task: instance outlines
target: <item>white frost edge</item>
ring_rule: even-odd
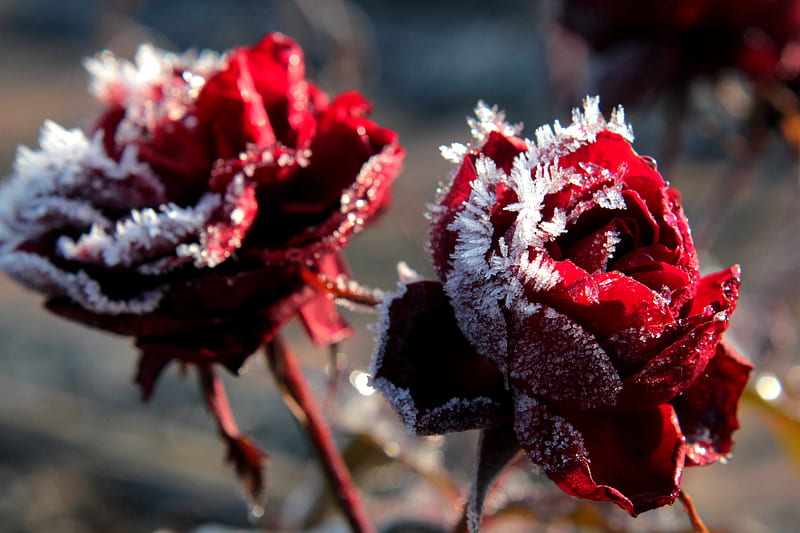
[[[162,288],[149,291],[132,300],[113,300],[103,293],[100,284],[83,271],[72,273],[59,269],[42,256],[25,252],[0,253],[0,270],[4,270],[13,278],[28,287],[49,296],[66,296],[85,309],[93,313],[109,315],[150,313],[158,307],[166,290]]]
[[[143,44],[138,48],[133,62],[118,58],[108,49],[93,57],[85,59],[84,66],[90,74],[90,90],[100,100],[107,104],[119,104],[125,109],[125,115],[117,127],[115,141],[121,144],[133,141],[150,132],[166,117],[172,120],[187,119],[186,125],[191,125],[196,117],[189,116],[190,105],[195,101],[208,79],[225,67],[228,57],[209,50],[196,51],[191,50],[181,54],[172,53],[156,48],[149,44]],[[160,94],[160,99],[154,99],[153,92],[158,87]],[[176,79],[176,72],[181,73],[180,79]]]
[[[87,172],[97,172],[109,179],[123,179],[133,174],[155,186],[159,184],[147,164],[137,161],[137,149],[132,146],[126,147],[118,163],[107,156],[102,144],[102,133],[96,133],[90,141],[80,129],[66,129],[54,122],[47,120],[41,129],[39,141],[41,149],[35,150],[19,146],[12,176],[0,188],[0,242],[19,241],[33,237],[48,229],[48,225],[37,222],[37,218],[46,215],[48,207],[84,226],[91,223],[108,224],[108,220],[87,202],[80,205],[80,198],[64,199],[73,191],[78,191],[86,185]]]
[[[105,101],[113,97],[121,97],[123,106],[130,100],[137,100],[153,86],[162,84],[172,78],[174,71],[187,71],[193,76],[208,77],[223,69],[227,61],[226,56],[211,50],[205,49],[199,52],[192,50],[179,54],[159,49],[148,43],[139,46],[132,61],[118,57],[109,50],[105,50],[94,56],[84,60],[84,66],[90,75],[90,91],[101,100]],[[198,80],[195,85],[202,83]]]
[[[206,193],[196,205],[184,208],[171,203],[159,206],[158,210],[151,208],[132,210],[129,215],[115,224],[113,228],[107,229],[107,225],[93,224],[89,232],[81,235],[77,241],[65,236],[60,237],[57,243],[57,248],[60,254],[67,259],[81,262],[101,264],[110,267],[122,266],[127,267],[148,259],[149,251],[158,253],[165,249],[174,248],[180,258],[181,254],[182,241],[201,232],[213,212],[222,202],[221,196],[215,193]]]

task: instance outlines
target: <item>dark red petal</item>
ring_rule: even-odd
[[[624,233],[624,224],[620,219],[614,218],[609,223],[584,237],[564,251],[564,256],[590,274],[608,271],[609,262],[615,252],[616,243]]]
[[[594,337],[569,317],[541,304],[533,313],[526,317],[515,317],[511,319],[509,340],[511,385],[515,392],[578,409],[593,409],[615,405],[622,383],[609,357]]]
[[[659,191],[666,187],[665,183],[658,172],[654,170],[647,160],[639,156],[633,149],[630,143],[620,135],[607,130],[597,133],[596,142],[586,144],[559,159],[559,165],[563,168],[573,168],[580,172],[584,172],[595,165],[607,169],[624,180],[628,188],[643,192],[645,201],[650,205],[649,198],[660,198]]]
[[[311,83],[305,80],[305,67],[302,49],[297,42],[285,35],[278,33],[271,33],[263,38],[259,43],[247,49],[241,49],[236,51],[246,56],[255,87],[262,100],[277,139],[286,145],[298,148],[304,147],[306,140],[312,136],[315,123],[313,111],[321,111],[327,103],[323,94]]]
[[[618,408],[626,411],[645,409],[668,402],[688,389],[702,373],[715,353],[722,334],[727,327],[727,321],[720,315],[715,315],[688,331],[685,335],[662,351],[637,372],[624,380],[623,390],[619,398]]]
[[[345,120],[332,119],[344,113],[354,113],[354,111],[342,112],[340,104],[331,106],[326,112],[333,116],[327,117],[323,114],[320,118],[317,132],[310,146],[311,154],[308,166],[298,169],[281,202],[281,208],[288,213],[317,213],[330,211],[338,202],[343,191],[351,185],[365,163],[374,155],[383,149],[385,145],[375,147],[368,133],[374,126],[369,129],[360,122],[366,123],[366,120],[355,121],[349,118]]]
[[[249,250],[246,253],[262,262],[279,264],[292,263],[306,263],[323,254],[327,254],[342,247],[357,233],[386,207],[390,197],[390,186],[396,176],[400,171],[405,151],[397,145],[389,145],[381,152],[373,156],[365,163],[348,188],[340,192],[340,205],[331,211],[327,218],[303,229],[293,235],[277,249]],[[272,224],[286,224],[285,215],[263,220],[265,229],[270,228]]]
[[[493,427],[509,419],[508,399],[500,372],[486,359],[480,356],[461,333],[441,284],[433,281],[423,281],[408,284],[402,293],[389,302],[382,314],[382,328],[373,362],[373,373],[375,385],[400,414],[409,429],[418,434],[438,434],[453,431]]]
[[[750,363],[741,358],[735,351],[723,342],[718,345],[715,356],[692,386],[672,402],[678,416],[681,428],[687,440],[687,465],[692,466],[710,463],[728,455],[732,447],[732,434],[739,426],[737,415],[738,402],[753,367]]]
[[[685,457],[684,442],[675,413],[670,405],[662,405],[642,413],[621,415],[604,415],[593,413],[551,413],[543,406],[524,398],[517,401],[516,408],[515,430],[519,441],[533,462],[542,466],[549,477],[566,493],[585,499],[612,501],[633,515],[661,506],[671,504],[678,495]]]
[[[467,157],[462,163],[451,184],[447,194],[435,212],[432,226],[430,232],[430,246],[433,264],[438,278],[445,283],[450,268],[452,255],[455,249],[457,235],[448,229],[458,214],[463,208],[463,204],[468,200],[472,189],[471,184],[477,177],[477,172],[472,158]]]
[[[216,155],[208,152],[200,132],[195,128],[191,128],[181,121],[165,121],[156,126],[151,138],[139,140],[136,144],[138,148],[138,159],[147,163],[165,187],[167,199],[181,205],[195,201],[206,190],[209,171]]]
[[[250,182],[242,184],[233,183],[226,193],[223,204],[212,216],[208,225],[201,231],[202,261],[207,265],[213,267],[226,260],[237,250],[241,247],[246,235],[257,215],[259,206],[256,199],[255,184]]]
[[[265,109],[265,104],[255,86],[250,67],[245,52],[240,49],[231,54],[228,67],[211,78],[205,85],[197,101],[197,116],[200,122],[201,131],[207,131],[211,138],[212,148],[216,158],[233,159],[246,149],[249,142],[261,148],[274,144],[276,139]],[[280,86],[280,78],[276,78],[275,83]]]

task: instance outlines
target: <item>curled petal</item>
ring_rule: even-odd
[[[668,402],[689,388],[704,371],[709,362],[713,358],[722,334],[727,326],[727,322],[718,315],[693,328],[650,360],[637,372],[625,380],[618,407],[624,410],[639,410]]]
[[[555,305],[560,311],[572,317],[585,328],[600,338],[604,338],[616,332],[631,328],[646,328],[670,323],[674,321],[668,302],[665,298],[635,280],[616,271],[591,275],[577,281],[567,288],[567,297]]]
[[[697,295],[692,303],[690,315],[715,313],[723,310],[729,314],[733,312],[737,301],[741,283],[741,269],[737,264],[717,273],[704,276],[698,283]]]
[[[459,329],[448,300],[439,282],[423,281],[406,285],[404,291],[387,302],[383,310],[380,334],[372,365],[374,384],[381,391],[400,414],[409,429],[418,434],[434,434],[495,426],[508,419],[508,399],[503,384],[503,377],[489,361],[476,353]]]
[[[572,412],[556,414],[524,397],[519,397],[516,403],[515,429],[520,443],[534,463],[541,465],[547,474],[562,490],[579,498],[612,501],[632,515],[672,503],[680,492],[679,484],[684,464],[685,448],[677,418],[671,406],[662,405],[641,413],[621,415],[606,415]]]
[[[742,358],[729,346],[723,342],[718,345],[715,356],[697,380],[681,395],[672,402],[678,416],[681,428],[687,440],[687,466],[702,465],[713,462],[729,454],[732,447],[732,434],[739,426],[737,415],[738,402],[753,366]]]

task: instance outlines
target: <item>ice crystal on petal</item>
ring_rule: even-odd
[[[472,184],[469,200],[448,228],[458,235],[452,259],[452,271],[445,284],[445,291],[453,303],[456,318],[468,339],[477,347],[479,352],[491,360],[503,371],[504,367],[506,336],[503,314],[499,304],[505,297],[502,280],[496,278],[487,257],[491,247],[494,229],[490,217],[492,207],[497,201],[496,184],[508,177],[497,167],[491,159],[481,156],[475,163],[478,178]]]
[[[523,130],[523,123],[513,124],[506,123],[504,111],[499,111],[497,106],[489,107],[484,101],[480,100],[474,109],[475,118],[470,117],[466,118],[474,140],[481,146],[484,144],[488,136],[492,132],[498,132],[504,135],[510,136],[517,135]]]
[[[129,216],[117,222],[112,230],[97,224],[93,225],[89,233],[81,235],[77,242],[66,236],[62,236],[58,242],[58,250],[65,258],[91,264],[105,265],[110,267],[121,266],[127,267],[175,249],[177,244],[198,233],[208,220],[211,213],[221,202],[220,195],[213,193],[208,193],[194,206],[183,208],[173,204],[166,204],[159,207],[158,211],[154,209],[132,210]]]
[[[226,57],[210,50],[193,51],[177,54],[158,49],[149,44],[143,44],[138,48],[133,62],[118,58],[109,50],[105,50],[93,58],[87,58],[83,64],[91,76],[90,91],[101,100],[107,102],[111,100],[124,105],[139,103],[139,99],[153,96],[149,93],[152,88],[163,84],[177,73],[181,73],[188,84],[198,92],[206,79],[224,67]],[[192,80],[196,75],[198,80]]]
[[[103,293],[100,284],[83,271],[71,273],[58,268],[40,255],[24,252],[0,253],[0,268],[16,280],[30,288],[51,296],[66,296],[90,312],[114,315],[127,313],[140,314],[151,312],[157,308],[164,294],[162,288],[146,292],[131,300],[113,300]]]
[[[94,225],[107,226],[111,223],[99,208],[107,207],[115,208],[158,203],[163,199],[163,187],[154,176],[147,165],[137,161],[135,147],[128,147],[118,162],[107,156],[102,147],[102,136],[99,132],[90,140],[78,129],[67,130],[52,121],[46,121],[40,135],[40,150],[35,151],[25,147],[19,147],[13,176],[0,189],[0,232],[0,244],[12,238],[19,242],[34,237],[56,225],[65,225],[83,229]]]
[[[225,66],[225,58],[213,51],[205,50],[199,53],[192,51],[181,54],[176,54],[157,49],[146,43],[136,51],[134,62],[118,58],[111,52],[107,50],[95,57],[87,59],[84,63],[92,78],[90,84],[91,91],[103,102],[124,106],[126,115],[119,125],[115,140],[120,143],[131,142],[139,138],[142,132],[151,132],[163,119],[180,120],[187,117],[188,108],[196,99],[208,78]]]
[[[453,143],[450,145],[442,145],[439,149],[441,154],[444,159],[452,163],[459,164],[464,158],[470,149],[467,145],[460,143]]]

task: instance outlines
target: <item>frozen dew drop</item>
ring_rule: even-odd
[[[263,505],[257,504],[253,504],[250,509],[250,515],[252,519],[257,520],[263,517],[265,510]]]
[[[401,447],[398,443],[393,441],[389,441],[383,445],[383,450],[386,455],[391,458],[395,458],[399,455],[401,451]]]
[[[350,374],[349,379],[350,382],[362,396],[369,396],[375,393],[375,389],[369,385],[370,377],[371,377],[368,373],[356,370]]]
[[[768,373],[759,377],[755,386],[758,394],[764,401],[773,401],[779,398],[782,392],[782,386],[780,380],[774,374]]]
[[[426,439],[432,446],[437,448],[442,446],[444,444],[445,440],[444,436],[442,435],[430,435],[432,436],[427,436]]]

